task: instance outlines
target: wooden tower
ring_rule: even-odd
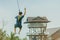
[[[28,17],[26,22],[24,23],[28,23],[29,33],[26,35],[29,36],[29,40],[47,40],[47,35],[45,33],[47,25],[48,22],[51,22],[49,21],[48,20],[46,17],[41,17],[37,16],[39,17]]]

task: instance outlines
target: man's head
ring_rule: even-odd
[[[22,12],[19,12],[19,15],[22,15]]]

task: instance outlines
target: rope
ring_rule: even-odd
[[[17,0],[17,4],[19,12],[20,12],[19,4],[18,0]]]

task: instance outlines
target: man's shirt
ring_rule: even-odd
[[[16,19],[16,25],[21,25],[22,27],[22,20],[24,16],[25,15],[20,16],[22,15],[19,16],[19,15],[15,17]]]

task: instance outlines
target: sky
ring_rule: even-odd
[[[19,2],[19,6],[20,10],[24,13],[24,8],[28,9],[27,10],[26,14],[23,20],[23,24],[22,22],[23,26],[20,36],[21,38],[22,36],[22,38],[26,36],[28,31],[28,27],[27,24],[24,24],[25,20],[26,22],[27,17],[33,17],[42,16],[46,16],[47,17],[49,21],[50,21],[52,22],[48,23],[48,27],[46,28],[51,28],[60,27],[60,17],[59,19],[60,15],[60,0],[18,0]],[[0,0],[0,28],[3,28],[3,30],[6,30],[7,34],[11,34],[9,33],[13,32],[15,22],[16,24],[15,20],[16,22],[15,17],[16,16],[18,15],[18,11],[17,0]],[[4,22],[4,27],[3,25]],[[18,32],[18,29],[17,30]]]

